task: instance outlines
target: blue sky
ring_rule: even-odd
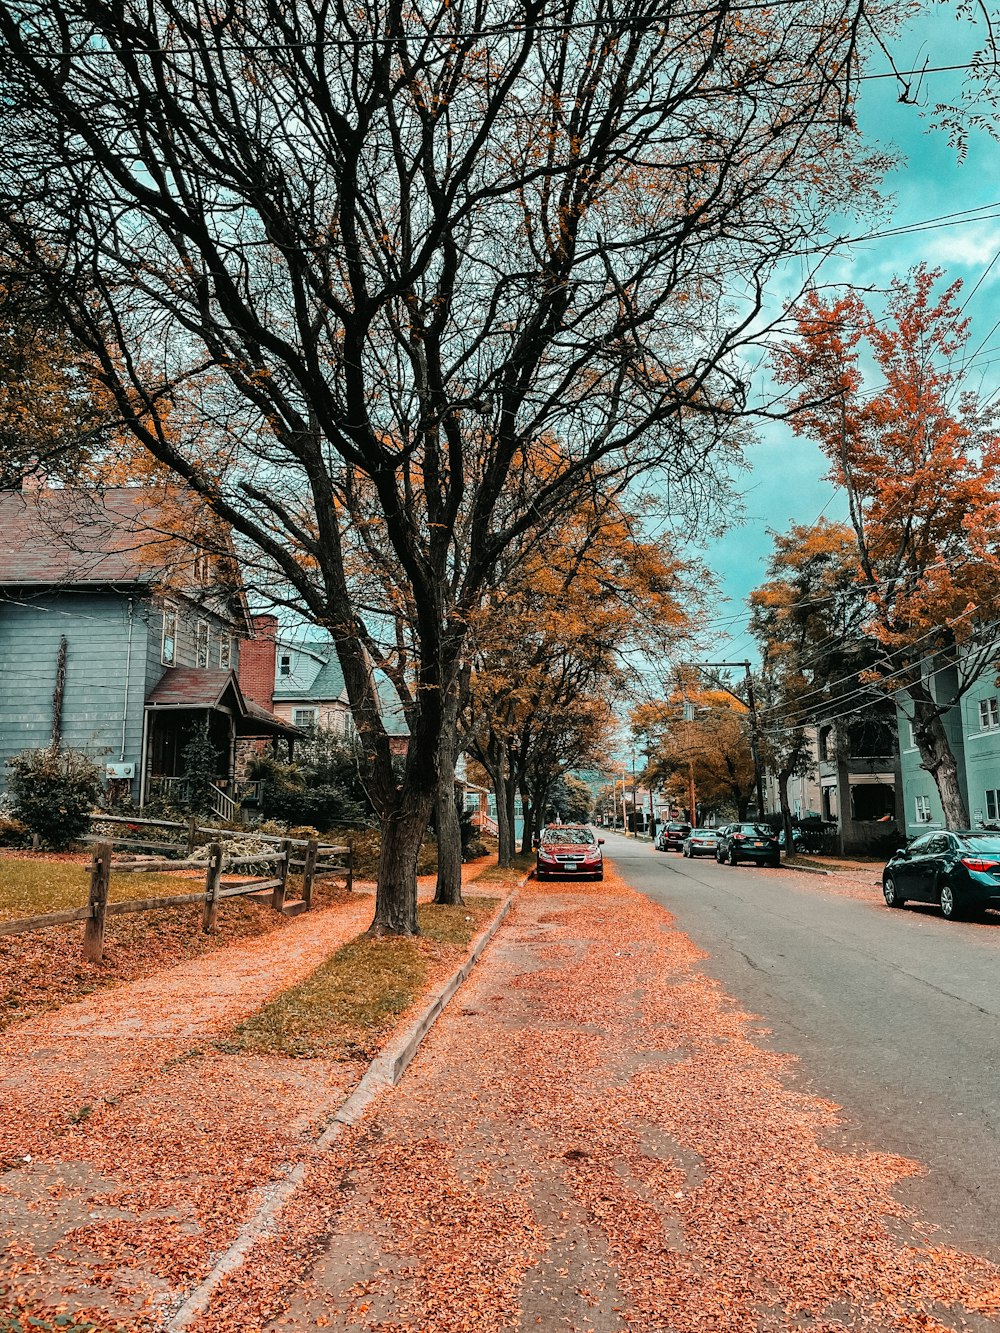
[[[879,231],[941,218],[963,210],[982,209],[983,217],[969,221],[952,218],[944,225],[849,246],[824,268],[825,280],[880,287],[921,261],[945,269],[948,280],[962,278],[966,297],[1000,250],[1000,207],[986,207],[1000,199],[1000,146],[982,132],[970,139],[968,155],[961,163],[943,131],[933,129],[927,112],[937,102],[958,100],[962,85],[962,73],[928,73],[918,88],[921,107],[900,104],[898,83],[891,79],[866,79],[857,108],[858,124],[867,139],[903,154],[898,167],[885,179],[884,192],[891,197],[888,218]],[[706,555],[728,599],[713,612],[717,633],[730,633],[729,642],[719,639],[718,650],[727,658],[755,657],[754,644],[743,628],[746,594],[763,579],[771,544],[768,529],[783,531],[793,522],[811,523],[822,513],[833,518],[845,518],[844,500],[825,479],[826,462],[812,442],[794,437],[786,425],[770,425],[750,454],[751,473],[737,481],[744,494],[746,523],[709,545]],[[965,63],[982,42],[982,29],[956,19],[952,7],[940,6],[912,21],[891,46],[897,69]],[[987,341],[975,362],[988,395],[1000,382],[1000,330],[992,331],[1000,316],[1000,258],[969,301],[966,312],[973,322],[969,353]],[[868,67],[869,76],[889,71],[888,59],[877,53]]]

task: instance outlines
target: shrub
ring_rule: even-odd
[[[9,785],[13,801],[13,814],[48,847],[62,849],[81,837],[89,828],[91,811],[101,791],[100,769],[88,756],[78,751],[48,749],[25,751],[6,760],[11,773]]]
[[[21,848],[27,846],[30,841],[30,833],[28,828],[21,820],[0,814],[0,847]]]

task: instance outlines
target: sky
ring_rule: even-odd
[[[919,230],[848,246],[823,269],[825,280],[880,287],[920,262],[944,269],[947,281],[961,277],[972,329],[968,352],[983,348],[974,361],[979,378],[972,384],[989,394],[1000,385],[1000,233],[1000,146],[982,131],[970,139],[968,154],[961,163],[943,131],[933,129],[928,113],[937,102],[959,100],[962,72],[928,73],[915,91],[922,106],[900,104],[898,83],[892,78],[866,78],[856,109],[859,127],[867,140],[902,155],[899,164],[885,179],[882,191],[890,197],[886,218],[877,224],[880,232],[930,222]],[[833,519],[846,519],[845,498],[823,477],[828,466],[815,443],[795,437],[787,425],[771,424],[748,455],[752,470],[736,480],[744,497],[745,523],[707,546],[705,558],[718,577],[723,595],[712,610],[707,637],[725,659],[756,658],[754,641],[745,631],[746,597],[765,577],[772,531],[785,531],[793,522],[813,523],[821,514]],[[914,20],[890,46],[897,69],[966,63],[983,40],[982,30],[956,18],[951,6],[939,6]],[[869,76],[890,72],[889,60],[878,52],[867,67]]]

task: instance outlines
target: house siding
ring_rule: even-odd
[[[62,720],[62,742],[65,747],[81,750],[101,764],[120,760],[124,727],[124,760],[138,765],[147,674],[149,629],[143,603],[122,593],[62,593],[35,595],[19,604],[0,599],[0,790],[6,785],[5,760],[22,750],[47,747],[52,735],[52,702],[60,637],[67,639],[66,680]],[[129,655],[129,605],[131,600],[131,651]],[[130,659],[126,682],[125,662]]]

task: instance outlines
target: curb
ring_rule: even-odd
[[[333,1115],[325,1130],[309,1149],[306,1157],[292,1168],[286,1168],[285,1179],[265,1185],[259,1193],[260,1206],[242,1228],[237,1238],[163,1326],[170,1333],[184,1329],[205,1310],[216,1289],[225,1277],[239,1268],[255,1243],[274,1230],[279,1213],[304,1179],[312,1160],[331,1146],[345,1128],[354,1124],[379,1095],[397,1085],[425,1037],[468,976],[510,912],[516,895],[530,876],[525,876],[504,900],[490,924],[475,938],[468,958],[440,988],[414,1022],[373,1060],[355,1088]]]
[[[802,873],[825,876],[831,876],[840,872],[813,866],[789,865],[783,862],[783,868],[796,873]]]

